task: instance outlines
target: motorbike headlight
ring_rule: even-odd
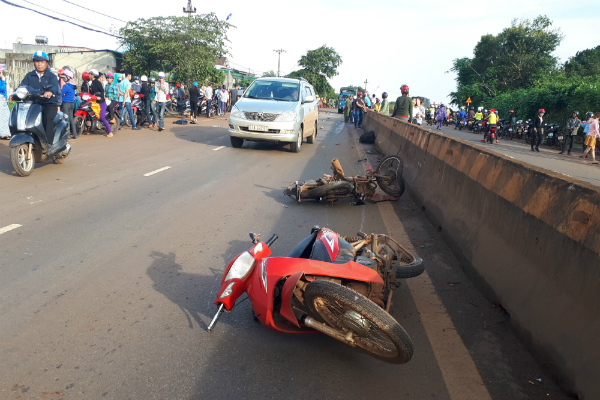
[[[295,121],[296,117],[296,112],[292,111],[288,111],[281,114],[277,119],[278,122],[290,122]]]
[[[231,282],[226,288],[223,292],[219,298],[222,299],[231,295],[233,290],[233,285],[234,287],[235,282]]]
[[[247,251],[239,256],[234,262],[228,272],[226,276],[225,281],[232,279],[242,279],[246,278],[251,271],[254,265],[255,261],[254,257]]]
[[[231,111],[231,112],[230,116],[233,117],[238,118],[245,119],[245,117],[242,111],[238,109],[235,105]]]
[[[28,90],[24,87],[20,87],[16,90],[15,94],[21,99],[25,98],[27,95],[28,94]]]

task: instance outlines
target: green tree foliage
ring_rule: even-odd
[[[269,70],[269,71],[264,72],[262,76],[265,77],[276,77],[277,75],[273,70]]]
[[[567,76],[600,76],[600,45],[592,49],[588,49],[578,52],[565,63],[564,69]]]
[[[338,53],[332,48],[324,45],[317,49],[308,51],[306,55],[302,56],[298,63],[303,68],[288,75],[290,77],[302,77],[312,84],[318,96],[323,97],[334,98],[337,96],[332,86],[328,83],[327,79],[337,75],[337,68],[341,65],[342,60]]]
[[[470,96],[475,103],[483,102],[493,98],[500,94],[530,86],[543,79],[556,70],[557,60],[552,53],[560,43],[563,37],[559,29],[551,29],[552,23],[546,16],[539,16],[534,19],[513,20],[510,27],[505,29],[497,36],[489,35],[482,36],[475,48],[473,58],[454,59],[452,71],[457,73],[457,91],[450,94],[453,104],[462,104]]]
[[[128,22],[119,32],[123,39],[119,41],[125,50],[123,60],[124,67],[131,69],[136,75],[145,74],[149,75],[151,71],[161,70],[172,73],[175,79],[189,83],[195,81],[213,81],[221,84],[225,78],[223,72],[214,68],[215,60],[226,53],[227,31],[230,26],[227,22],[219,20],[214,13],[190,17],[156,17],[148,19],[140,19]]]

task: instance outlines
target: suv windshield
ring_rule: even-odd
[[[254,81],[249,88],[245,92],[243,97],[248,98],[284,101],[298,101],[299,95],[299,83],[263,80],[261,81]]]

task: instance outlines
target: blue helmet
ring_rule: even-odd
[[[198,87],[198,83],[197,82],[193,82],[193,86],[196,87]]]
[[[41,51],[38,51],[34,53],[33,57],[33,61],[48,61],[49,63],[49,58],[47,54],[46,53]]]

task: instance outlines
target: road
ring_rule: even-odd
[[[166,132],[121,130],[111,140],[100,135],[83,136],[71,142],[74,150],[63,165],[38,164],[30,177],[17,177],[12,170],[7,142],[0,142],[0,233],[0,363],[0,399],[168,399],[295,398],[302,399],[395,398],[418,399],[568,399],[518,340],[503,309],[487,301],[462,272],[460,264],[408,194],[398,201],[356,206],[345,200],[334,206],[313,202],[296,203],[281,193],[290,182],[314,178],[329,172],[331,158],[339,157],[347,175],[362,173],[369,163],[376,164],[378,156],[357,143],[357,130],[345,125],[336,112],[321,111],[317,141],[296,154],[274,144],[249,143],[236,150],[229,143],[226,118],[202,119],[199,125],[177,126],[169,118]],[[274,255],[285,255],[318,224],[349,235],[358,231],[390,233],[426,261],[426,273],[407,281],[395,292],[391,314],[402,324],[414,341],[414,358],[407,364],[395,366],[377,361],[323,335],[285,335],[271,332],[252,320],[249,300],[222,317],[212,334],[205,329],[216,309],[213,303],[227,261],[250,246],[247,232],[278,233],[281,238],[273,245]]]
[[[539,146],[540,152],[531,152],[530,144],[527,144],[524,139],[520,140],[515,139],[511,140],[501,138],[499,144],[494,144],[482,143],[483,134],[479,134],[469,133],[465,128],[461,131],[453,129],[455,127],[443,127],[441,131],[447,135],[468,141],[476,145],[481,146],[509,157],[561,174],[590,183],[596,186],[600,186],[600,165],[584,164],[581,163],[582,148],[581,145],[574,145],[571,156],[563,155],[559,155],[559,150],[555,148],[544,145]],[[431,130],[436,131],[436,126],[429,126],[425,123],[423,127]],[[591,162],[591,154],[588,153],[587,160]]]

